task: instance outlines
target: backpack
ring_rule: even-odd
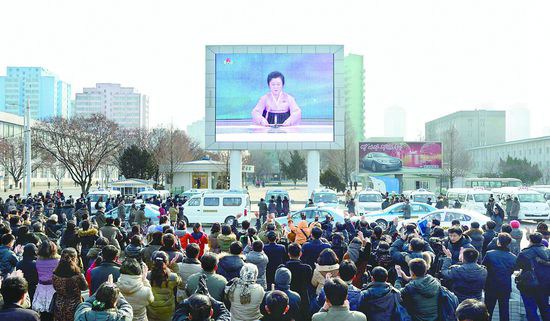
[[[459,304],[458,297],[444,286],[440,286],[438,298],[438,319],[441,321],[456,320],[455,312]]]

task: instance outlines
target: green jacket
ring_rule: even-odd
[[[235,240],[236,242],[236,238],[235,234],[231,234],[227,235],[219,234],[217,238],[218,244],[219,247],[221,252],[225,252],[229,253],[230,246]]]
[[[187,296],[191,296],[197,289],[200,277],[202,274],[206,274],[206,282],[209,293],[215,300],[219,301],[223,301],[224,295],[224,291],[227,281],[224,277],[214,272],[213,273],[209,273],[202,271],[190,276],[187,280],[186,288],[186,292]]]
[[[348,306],[331,306],[328,311],[321,310],[321,311],[314,314],[311,321],[337,321],[335,320],[342,321],[366,321],[366,317],[363,313],[355,311],[350,311]]]
[[[439,281],[430,275],[426,275],[426,276],[412,280],[404,286],[402,284],[403,280],[399,277],[395,283],[395,287],[400,290],[403,304],[411,316],[413,321],[436,321],[438,318],[438,298],[440,289],[440,285]]]
[[[167,284],[166,282],[160,287],[156,284],[151,283],[154,299],[154,300],[147,308],[147,316],[149,321],[171,321],[175,311],[175,294],[174,290],[181,282],[180,277],[175,273],[170,273]],[[150,282],[150,274],[148,278]]]

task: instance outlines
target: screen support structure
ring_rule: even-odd
[[[309,198],[315,189],[319,188],[320,184],[320,154],[318,150],[309,150],[307,156],[307,178],[308,196]]]
[[[229,166],[230,184],[229,188],[233,190],[238,189],[242,189],[242,150],[231,150],[230,153]]]

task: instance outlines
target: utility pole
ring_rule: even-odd
[[[30,100],[31,99],[27,98],[27,105],[25,111],[25,115],[24,119],[25,125],[25,173],[26,177],[25,192],[27,194],[31,193],[31,171],[32,173],[31,166],[31,141],[30,108]]]

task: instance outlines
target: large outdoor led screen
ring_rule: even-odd
[[[442,167],[442,144],[439,142],[402,142],[398,143],[376,142],[361,142],[359,145],[359,172],[364,173],[376,174],[381,173],[405,173],[428,174],[440,174]]]
[[[334,58],[332,53],[238,53],[228,54],[220,53],[215,56],[216,75],[215,84],[215,132],[216,142],[300,142],[309,141],[332,142],[334,138]]]

